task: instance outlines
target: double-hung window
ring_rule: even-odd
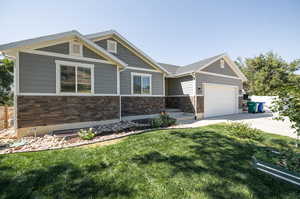
[[[94,93],[94,65],[74,62],[62,61],[56,61],[57,73],[57,86],[56,88],[58,93],[90,94]]]
[[[132,94],[137,95],[151,95],[151,78],[152,78],[151,74],[136,73],[132,73],[131,77],[132,85]]]

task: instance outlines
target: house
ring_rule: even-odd
[[[7,56],[15,60],[15,127],[20,136],[29,135],[35,132],[44,133],[58,129],[79,128],[118,121],[128,116],[157,114],[168,108],[178,108],[185,112],[193,113],[197,118],[203,118],[220,115],[238,113],[241,108],[241,99],[242,85],[246,78],[239,69],[226,54],[222,54],[202,60],[186,66],[178,66],[156,62],[121,35],[113,30],[87,35],[82,35],[77,30],[66,32],[0,45],[0,51]]]

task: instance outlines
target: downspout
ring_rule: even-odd
[[[120,72],[118,64],[117,67],[117,94],[119,97],[119,121],[121,121],[121,103],[120,88]]]
[[[119,96],[119,121],[122,121],[122,99],[121,99],[122,97],[120,93],[120,73],[125,70],[127,69],[125,68],[121,70],[120,69],[118,65],[117,70],[117,85],[118,83],[117,88],[117,93]]]
[[[197,88],[196,83],[197,85],[196,80],[196,73],[192,73],[194,84],[194,90],[193,88],[194,94],[194,106],[195,118],[194,116],[195,120],[197,120],[197,114],[198,116],[197,109]]]

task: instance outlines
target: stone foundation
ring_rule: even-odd
[[[38,126],[55,125],[72,123],[76,123],[96,121],[111,120],[119,118],[119,96],[18,96],[17,101],[17,120],[18,128],[24,128]]]
[[[169,108],[174,108],[179,109],[184,112],[190,113],[194,113],[194,97],[192,96],[181,96],[179,97],[166,97],[166,107]]]
[[[195,96],[180,96],[176,97],[166,97],[166,107],[169,108],[175,108],[179,109],[184,112],[191,113],[195,113]],[[197,111],[198,115],[204,112],[204,96],[197,96]]]
[[[122,112],[122,116],[144,115],[155,114],[159,113],[165,110],[165,98],[163,97],[143,97],[127,96],[123,96],[122,98],[121,96]]]

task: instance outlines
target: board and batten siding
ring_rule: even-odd
[[[151,72],[147,72],[138,70],[136,70],[127,69],[121,72],[120,73],[120,91],[121,95],[131,95],[131,73],[152,74],[152,95],[163,95],[163,78],[164,78],[162,73]]]
[[[171,96],[174,95],[194,95],[194,84],[193,77],[190,75],[181,77],[175,78],[169,78],[165,81],[167,81],[168,89],[167,95]]]
[[[64,43],[58,44],[45,47],[37,49],[35,50],[38,50],[43,51],[56,53],[68,55],[70,51],[69,41]],[[96,59],[105,60],[105,58],[104,58],[88,48],[84,45],[82,47],[82,53],[83,57]]]
[[[222,60],[218,60],[216,61],[208,66],[208,67],[205,68],[201,71],[207,72],[214,73],[218,74],[231,76],[238,77],[237,75],[231,68],[227,63],[228,62],[224,61],[224,68],[221,68],[221,66],[220,61]]]
[[[21,52],[19,55],[19,87],[21,93],[56,93],[56,67],[55,60],[69,61],[85,63],[94,64],[94,77],[95,75],[94,88],[95,94],[117,94],[117,67],[113,65],[108,64],[83,61],[74,60],[66,58],[55,57],[25,53]]]
[[[107,40],[112,40],[117,42],[117,53],[110,53],[112,54],[119,58],[121,60],[128,64],[128,66],[133,67],[143,68],[146,69],[150,69],[154,70],[154,68],[137,56],[127,48],[115,40],[111,38],[112,39],[106,39],[94,42],[97,44],[102,47],[102,48],[107,49]]]
[[[229,85],[238,86],[240,90],[241,88],[242,90],[243,86],[242,80],[233,78],[222,77],[211,75],[204,74],[198,73],[196,75],[196,82],[197,94],[200,95],[204,93],[202,93],[203,89],[199,89],[197,88],[202,88],[202,84],[205,83],[210,83],[226,85]]]

